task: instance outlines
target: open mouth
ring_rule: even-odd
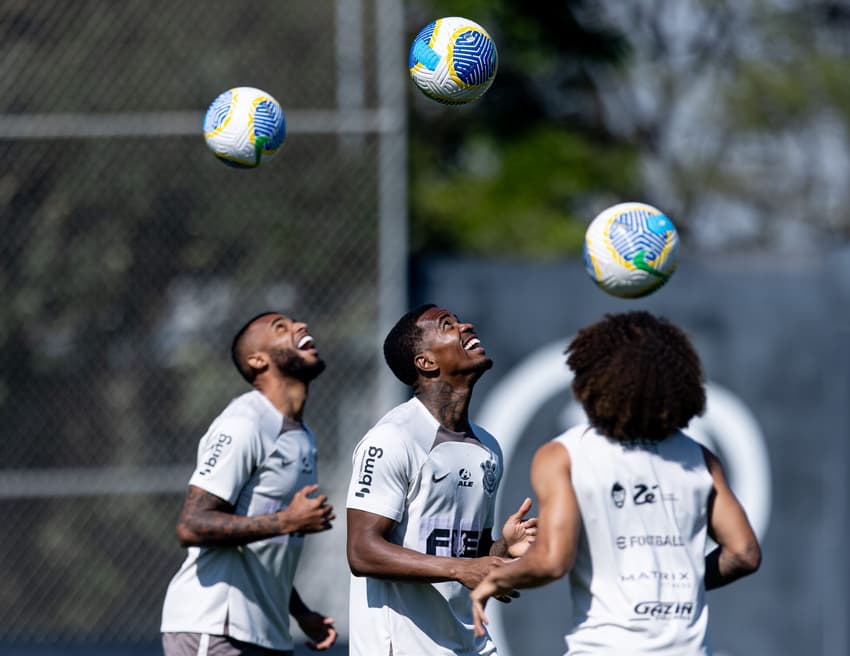
[[[309,350],[314,348],[314,341],[311,335],[305,335],[297,342],[297,349],[302,350]]]
[[[464,350],[469,351],[481,348],[481,342],[476,336],[472,336],[471,338],[466,341],[463,345]]]

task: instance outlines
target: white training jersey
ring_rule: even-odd
[[[493,528],[496,491],[502,475],[502,453],[495,439],[480,427],[473,426],[474,438],[442,429],[420,400],[414,398],[390,411],[371,429],[354,449],[353,470],[346,507],[385,516],[396,523],[389,540],[406,548],[431,555],[453,557],[476,557],[483,530]],[[387,580],[367,577],[351,577],[349,654],[356,656],[486,655],[496,653],[490,637],[474,638],[469,590],[458,582],[420,583]]]
[[[565,638],[569,655],[615,656],[628,655],[701,656],[710,654],[707,635],[708,611],[705,598],[704,573],[708,500],[714,485],[699,444],[680,432],[660,442],[641,441],[628,443],[608,438],[586,424],[572,428],[555,439],[570,451],[571,476],[581,514],[581,531],[575,564],[570,575],[574,621]]]
[[[185,561],[170,583],[165,598],[161,628],[162,632],[187,632],[226,635],[238,640],[277,650],[292,650],[293,644],[289,629],[289,602],[295,571],[303,547],[303,534],[288,534],[236,547],[190,547]],[[196,469],[188,482],[234,505],[236,515],[250,516],[273,513],[290,505],[294,493],[317,480],[315,437],[307,427],[281,414],[262,393],[253,391],[234,399],[213,422],[199,445]]]

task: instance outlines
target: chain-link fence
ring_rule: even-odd
[[[0,290],[0,426],[0,507],[4,522],[0,547],[0,640],[128,640],[157,638],[164,588],[183,557],[173,529],[200,435],[229,399],[246,388],[228,362],[231,333],[258,310],[280,309],[308,322],[329,370],[313,384],[305,418],[318,435],[323,479],[332,491],[343,487],[351,447],[395,390],[379,368],[378,335],[403,306],[405,241],[404,63],[401,4],[395,0],[210,0],[43,1],[7,0],[0,6]],[[216,162],[200,137],[203,112],[214,96],[233,86],[257,86],[277,97],[287,114],[288,137],[277,157],[256,171],[237,171]],[[337,585],[345,562],[318,569],[319,587]]]

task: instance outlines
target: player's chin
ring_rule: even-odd
[[[472,369],[474,371],[482,373],[492,368],[493,366],[493,362],[491,358],[485,354],[474,361]]]

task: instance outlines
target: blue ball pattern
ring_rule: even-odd
[[[611,224],[610,231],[611,244],[617,253],[625,260],[630,261],[640,252],[644,251],[644,260],[651,261],[658,257],[668,243],[668,233],[675,230],[673,225],[669,218],[664,215],[654,214],[640,210],[636,210],[623,213]]]
[[[418,62],[433,72],[439,63],[440,57],[429,45],[430,40],[436,26],[436,21],[433,21],[422,29],[415,38],[410,48],[408,62],[408,69],[413,68]]]
[[[230,112],[232,101],[232,91],[226,91],[213,100],[206,113],[204,119],[204,132],[209,133],[220,127]]]
[[[284,115],[280,107],[275,103],[268,101],[260,101],[256,107],[254,117],[254,133],[255,137],[265,137],[268,139],[263,146],[265,150],[275,150],[280,147],[285,137],[286,132]]]
[[[594,281],[598,283],[595,268],[588,247],[587,242],[585,241],[582,248],[584,261],[585,269],[587,273]]]
[[[479,32],[470,30],[459,35],[455,41],[453,57],[454,69],[460,79],[466,84],[473,86],[484,83],[494,75],[497,61],[495,47],[493,41],[485,35]]]

